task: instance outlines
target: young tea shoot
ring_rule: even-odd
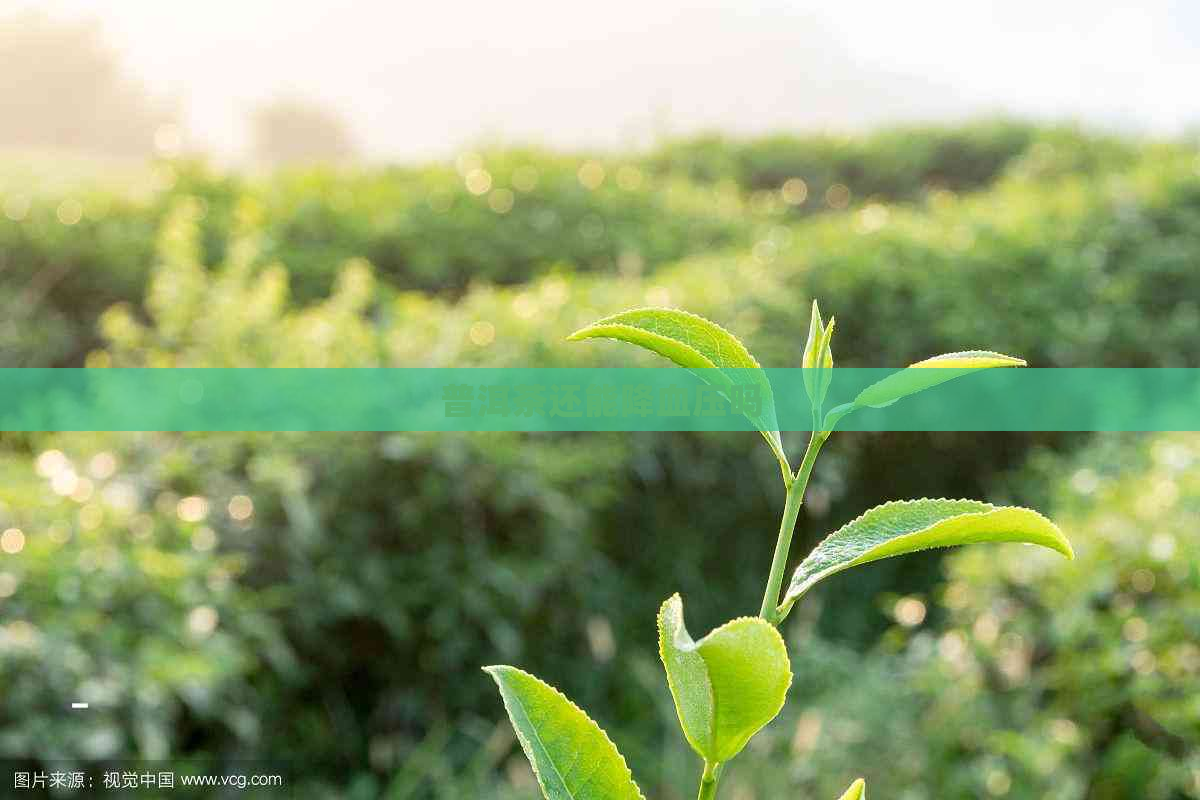
[[[852,401],[825,411],[824,404],[832,378],[834,319],[824,322],[815,299],[801,364],[814,427],[798,467],[792,470],[779,429],[771,387],[757,360],[734,335],[709,320],[681,310],[661,308],[635,309],[607,317],[572,334],[569,340],[612,339],[643,347],[685,368],[729,398],[739,385],[753,385],[764,401],[748,418],[761,434],[780,466],[785,492],[783,514],[758,617],[736,617],[696,641],[685,626],[683,600],[677,593],[664,602],[658,613],[659,652],[684,738],[701,759],[698,800],[716,799],[723,771],[755,734],[772,721],[783,708],[792,677],[788,651],[777,627],[816,583],[858,565],[926,549],[987,542],[1018,542],[1046,547],[1073,559],[1070,543],[1052,521],[1028,508],[995,506],[978,500],[925,499],[892,501],[870,509],[823,539],[797,567],[785,591],[783,585],[793,532],[809,478],[821,449],[843,417],[861,408],[881,408],[946,381],[982,369],[1025,366],[1023,359],[984,350],[955,352],[921,360],[863,389]],[[620,800],[643,797],[625,761],[607,735],[590,717],[552,686],[513,666],[486,667],[496,682],[513,726],[546,800]],[[840,800],[866,800],[866,785],[858,778]]]

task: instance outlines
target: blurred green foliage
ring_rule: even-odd
[[[368,258],[388,287],[458,294],[471,282],[518,283],[553,269],[633,275],[691,253],[747,243],[756,224],[737,191],[700,186],[672,177],[651,179],[632,162],[566,157],[534,150],[460,155],[456,165],[359,171],[318,169],[286,171],[259,178],[217,173],[197,162],[161,163],[137,193],[70,189],[34,195],[21,191],[3,193],[11,213],[0,217],[0,280],[11,300],[14,322],[35,323],[44,332],[35,337],[0,333],[0,351],[8,364],[69,363],[80,358],[79,345],[91,343],[95,317],[115,301],[138,302],[153,259],[157,229],[180,201],[196,201],[205,257],[209,262],[223,260],[227,243],[247,214],[257,223],[263,257],[286,263],[297,299],[314,300],[329,292],[340,262],[353,257]]]
[[[670,699],[654,659],[654,609],[675,590],[685,593],[697,633],[724,621],[730,599],[754,612],[778,514],[777,467],[753,435],[5,434],[0,441],[0,530],[20,529],[24,547],[0,556],[0,755],[40,759],[179,754],[227,759],[284,757],[302,767],[295,797],[528,798],[534,790],[480,665],[506,660],[553,679],[606,727],[655,798],[694,778],[695,764],[676,746]],[[1,344],[6,364],[86,363],[92,366],[530,366],[653,363],[609,345],[571,346],[562,337],[606,312],[643,304],[686,306],[740,332],[767,366],[799,364],[811,296],[838,315],[841,364],[889,366],[979,342],[1043,365],[1198,366],[1200,174],[1194,149],[1000,125],[960,134],[1010,154],[958,168],[992,183],[961,195],[915,167],[908,191],[852,188],[849,208],[806,219],[779,189],[756,189],[742,173],[705,173],[647,158],[591,159],[509,150],[430,169],[235,177],[184,164],[160,165],[151,192],[50,192],[20,209],[6,182],[0,222]],[[945,587],[934,556],[880,563],[823,587],[794,614],[795,708],[729,771],[745,797],[835,796],[862,770],[891,797],[1046,797],[1061,774],[1061,797],[1174,799],[1195,794],[1195,654],[1196,546],[1186,522],[1196,500],[1194,440],[1109,441],[1063,461],[1080,438],[1049,434],[847,434],[833,438],[815,474],[796,538],[797,555],[864,508],[889,497],[978,496],[1060,510],[1081,562],[1051,569],[1015,546],[952,557]],[[926,621],[911,629],[893,623],[896,591],[927,609]],[[85,725],[56,711],[81,694],[95,703]],[[899,164],[928,143],[912,132],[891,140]],[[1149,549],[1160,532],[1176,542],[1171,558],[1158,560]],[[760,146],[726,142],[730,154]],[[582,234],[598,218],[602,236]]]
[[[1041,127],[1011,120],[997,119],[950,127],[933,125],[887,129],[861,137],[826,135],[777,135],[735,142],[715,133],[666,144],[646,159],[654,173],[685,175],[700,183],[731,181],[746,192],[779,192],[797,214],[812,213],[866,201],[886,202],[919,200],[937,191],[971,191],[1012,172],[1028,175],[1073,172],[1081,173],[1133,163],[1137,151],[1128,140],[1084,132],[1072,127]],[[796,178],[803,183],[786,184]]]
[[[24,170],[0,169],[0,276],[6,323],[0,330],[0,357],[9,365],[75,364],[94,340],[94,319],[113,302],[140,302],[160,224],[182,198],[199,199],[206,260],[221,261],[239,209],[252,204],[263,235],[264,257],[286,263],[297,299],[321,298],[331,287],[338,265],[347,258],[367,258],[388,287],[458,294],[472,281],[512,284],[554,271],[636,277],[691,254],[751,246],[799,214],[871,203],[925,200],[943,190],[977,190],[1006,172],[1033,177],[1092,174],[1127,167],[1137,159],[1139,148],[1127,141],[1056,128],[997,121],[950,127],[892,130],[862,138],[779,137],[742,141],[713,137],[664,144],[647,154],[571,156],[530,149],[465,152],[452,164],[367,170],[295,169],[255,177],[223,172],[194,161],[160,162],[140,176],[74,184],[45,178],[57,165],[43,164],[36,181]]]
[[[957,769],[947,771],[942,785],[975,792],[1009,780],[1016,796],[1036,796],[1056,783],[1064,797],[1171,799],[1200,793],[1200,540],[1194,523],[1200,506],[1200,435],[1184,434],[1104,440],[1071,460],[1040,453],[1029,466],[1029,477],[1053,485],[1050,503],[1064,528],[1081,542],[1076,561],[1063,568],[1031,552],[1007,551],[997,559],[964,552],[951,559],[947,583],[936,597],[945,621],[939,636],[908,642],[907,656],[922,674],[920,683],[932,700],[925,717],[948,733],[945,757],[958,756]],[[998,769],[1007,779],[991,778],[989,771]]]

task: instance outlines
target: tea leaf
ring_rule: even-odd
[[[848,414],[857,409],[857,406],[852,402],[842,404],[834,407],[827,412],[821,426],[822,430],[831,431],[835,429],[839,421]]]
[[[854,404],[859,407],[883,408],[905,396],[919,392],[958,377],[986,368],[1026,366],[1024,359],[988,351],[964,351],[935,356],[915,363],[904,369],[892,374],[864,389],[855,399]]]
[[[803,377],[806,391],[816,414],[821,407],[832,379],[831,371],[833,366],[831,342],[835,321],[832,317],[829,324],[825,325],[820,314],[817,301],[813,299],[809,332],[802,358]]]
[[[677,593],[663,604],[658,617],[660,653],[684,734],[693,749],[709,763],[718,764],[737,755],[753,735],[775,717],[782,708],[792,675],[785,644],[777,630],[761,618],[739,618],[719,627],[698,642],[693,641],[685,626],[681,599]]]
[[[923,499],[910,501],[894,501],[873,508],[824,539],[797,568],[780,609],[784,615],[798,599],[820,580],[851,567],[889,557],[931,548],[982,542],[1021,542],[1043,546],[1074,558],[1070,544],[1055,524],[1033,510],[1017,507],[997,507],[984,502],[969,500]]]
[[[652,351],[689,370],[733,400],[732,389],[737,385],[755,388],[761,401],[759,413],[746,412],[747,417],[763,435],[784,470],[790,474],[790,468],[783,450],[771,387],[758,362],[735,336],[717,324],[701,317],[681,310],[661,308],[646,308],[626,311],[607,317],[573,333],[567,337],[570,342],[593,338],[606,338],[631,343]]]
[[[866,789],[864,780],[860,778],[854,781],[844,794],[838,800],[866,800]]]
[[[506,709],[521,745],[534,770],[539,785],[546,800],[644,800],[622,756],[601,728],[558,690],[526,672],[510,666],[484,667],[497,683]]]

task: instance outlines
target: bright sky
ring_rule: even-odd
[[[97,18],[132,70],[157,92],[181,98],[190,131],[212,147],[233,156],[245,148],[245,116],[258,102],[283,94],[319,101],[341,111],[371,154],[409,158],[445,153],[470,142],[501,139],[567,145],[618,145],[642,142],[661,132],[679,133],[709,128],[745,133],[784,129],[848,129],[884,121],[942,118],[1001,111],[1051,118],[1073,118],[1170,135],[1200,122],[1200,4],[1194,0],[1007,0],[998,3],[969,0],[744,0],[715,3],[680,0],[609,0],[584,4],[550,0],[511,0],[507,2],[314,0],[203,0],[0,0],[0,11],[34,6],[59,18]]]

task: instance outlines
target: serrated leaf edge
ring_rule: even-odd
[[[895,500],[886,502],[867,510],[829,534],[810,550],[810,555],[827,541],[846,529],[860,522],[869,514],[889,507],[931,502],[972,502],[979,503],[988,507],[978,511],[962,513],[939,521],[918,530],[907,533],[888,541],[888,544],[918,535],[944,521],[973,516],[982,516],[998,510],[1015,509],[1030,513],[1043,520],[1058,532],[1066,549],[1050,548],[1063,555],[1070,560],[1074,559],[1074,551],[1069,541],[1053,521],[1036,510],[1021,506],[998,506],[988,502],[967,498],[922,498]],[[781,608],[788,609],[820,580],[863,563],[856,559],[844,565],[838,565],[837,569],[831,568],[811,576],[804,590],[793,596],[790,583]],[[941,549],[941,545],[931,545],[908,551],[914,553],[934,549]]]
[[[760,622],[766,625],[767,629],[774,634],[776,640],[783,649],[788,667],[786,684],[781,695],[781,701],[772,716],[772,721],[781,712],[786,703],[786,698],[794,679],[791,668],[790,659],[787,655],[786,642],[776,628],[761,617],[744,615],[730,620],[715,628],[699,640],[695,640],[687,629],[686,622],[681,610],[682,628],[692,642],[689,651],[696,652],[704,642],[718,633],[739,623],[752,622]],[[666,662],[662,638],[660,634],[659,652],[673,697],[675,693],[675,686],[669,670],[665,670]],[[713,710],[713,726],[715,729],[718,716],[717,710],[718,706],[710,678],[707,683]],[[663,611],[670,602],[677,598],[682,602],[681,595],[677,592],[661,604],[658,618],[661,620]],[[676,704],[677,716],[679,710]],[[682,728],[682,717],[680,721]]]
[[[667,312],[676,313],[712,325],[730,337],[753,366],[735,369],[762,369],[761,365],[739,337],[715,321],[683,309],[660,306],[647,306],[628,309],[605,317],[577,330],[566,337],[566,341],[581,341],[592,338],[600,338],[623,341],[610,333],[619,329],[623,332],[634,332],[640,335],[652,337],[655,341],[685,348],[709,368],[721,370],[734,368],[722,368],[691,345],[648,330],[624,323],[613,321],[627,314],[638,312]],[[780,432],[776,430],[769,431],[758,429],[786,473],[790,476],[791,468],[784,450]],[[592,333],[593,329],[608,328],[612,332]]]
[[[677,599],[680,604],[681,629],[674,638],[678,644],[678,633],[686,634],[688,643],[679,648],[694,653],[698,648],[698,644],[688,630],[682,609],[682,597],[677,591],[661,604],[656,620],[659,631],[659,654],[667,679],[668,686],[681,730],[691,746],[699,753],[710,748],[699,746],[691,740],[678,703],[675,699],[678,692],[678,688],[670,670],[667,666],[667,660],[665,647],[666,637],[662,622],[668,606]],[[714,720],[716,704],[715,694],[706,667],[705,680],[710,705],[714,710]],[[708,736],[712,737],[712,731],[708,731]]]
[[[590,328],[605,327],[622,327],[678,344],[683,344],[660,334],[620,322],[612,321],[627,314],[638,312],[667,312],[679,314],[714,326],[730,337],[754,366],[746,368],[763,368],[739,337],[718,323],[705,317],[683,309],[663,306],[645,306],[632,308],[607,316],[581,328],[566,337],[567,341],[578,341],[588,338],[613,338],[605,335],[590,336],[584,335]],[[716,369],[717,365],[689,344],[684,345]]]
[[[598,730],[606,743],[612,748],[624,771],[624,775],[633,787],[641,800],[645,798],[621,752],[602,727],[559,689],[529,672],[510,665],[494,665],[481,668],[496,682],[500,690],[501,698],[509,715],[511,725],[520,742],[544,796],[546,791],[542,776],[538,766],[530,754],[532,749],[518,726],[512,723],[512,716],[509,710],[509,698],[495,671],[499,670],[510,670],[529,678],[549,689],[570,707],[579,713]],[[565,784],[561,774],[558,774],[560,783]],[[522,705],[522,711],[528,719],[528,713]],[[538,737],[540,743],[545,750],[545,743]],[[520,702],[515,697],[513,702]]]
[[[966,516],[989,513],[996,510],[1017,509],[1030,513],[1042,519],[1058,530],[1058,526],[1053,521],[1037,510],[1022,506],[999,506],[989,502],[970,498],[924,497],[888,501],[868,509],[823,538],[814,549],[827,540],[846,528],[860,521],[872,512],[899,505],[909,505],[932,502],[974,502],[988,507],[978,512],[965,512],[957,516]],[[1069,552],[1062,554],[1073,560],[1075,554],[1065,536],[1063,538]],[[927,529],[923,528],[898,538],[909,536]],[[918,552],[924,550],[937,548],[921,548]]]
[[[786,671],[787,679],[782,691],[780,702],[773,712],[770,720],[757,730],[760,730],[776,718],[786,704],[787,694],[790,690],[794,678],[791,667],[790,658],[787,653],[786,641],[775,627],[761,617],[753,616],[739,616],[713,629],[695,644],[698,650],[704,642],[724,630],[740,623],[762,623],[782,649],[787,667]],[[714,698],[714,709],[713,720],[714,728],[719,717],[718,706]]]
[[[1009,362],[1002,365],[991,365],[996,367],[1003,366],[1027,366],[1027,361],[1023,358],[989,350],[961,350],[928,357],[909,365],[909,368],[919,367],[936,361],[960,358],[993,358]],[[979,367],[983,369],[990,367]]]

